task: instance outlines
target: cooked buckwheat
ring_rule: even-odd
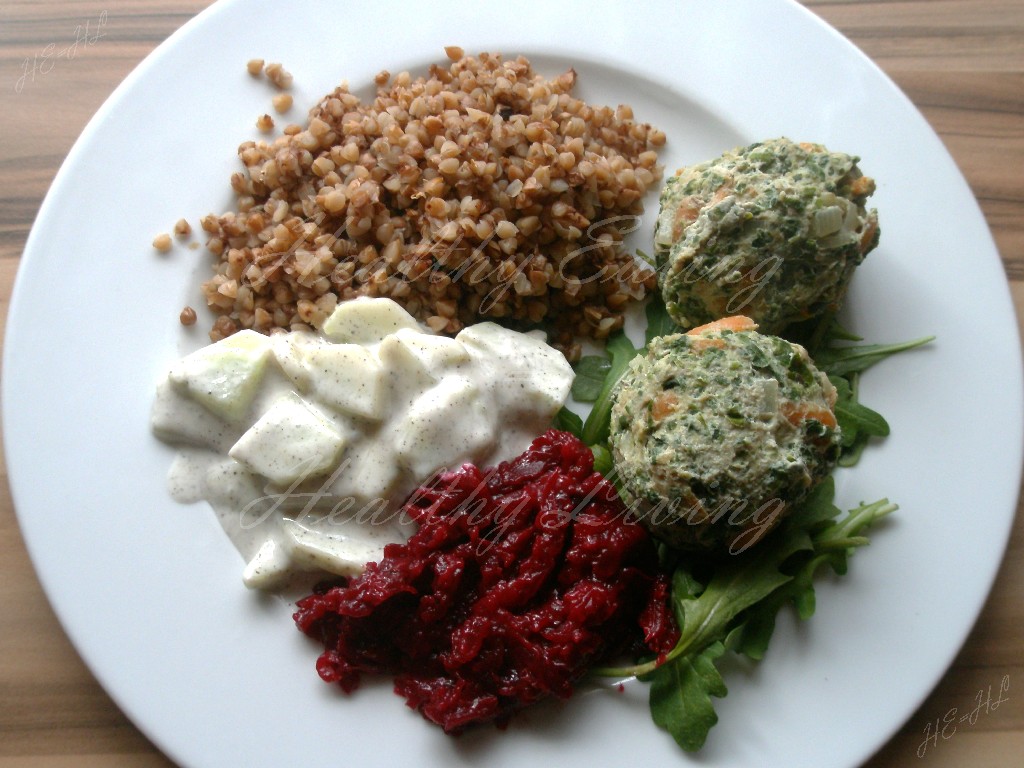
[[[655,274],[624,249],[622,237],[634,228],[644,195],[663,175],[655,150],[665,142],[664,133],[634,120],[630,107],[590,106],[571,94],[577,75],[572,69],[550,80],[535,73],[526,58],[504,59],[499,55],[465,56],[459,47],[449,47],[450,66],[433,65],[426,76],[378,74],[376,99],[365,105],[342,84],[312,109],[306,124],[288,126],[275,141],[247,141],[238,148],[244,170],[232,175],[238,210],[202,219],[209,249],[219,257],[214,277],[202,285],[208,304],[219,316],[210,334],[213,341],[244,327],[264,331],[318,327],[339,302],[363,295],[391,297],[437,332],[454,333],[467,324],[491,319],[518,327],[544,326],[551,341],[573,359],[579,355],[580,337],[603,338],[623,325],[623,310],[655,286]]]

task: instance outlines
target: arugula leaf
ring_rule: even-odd
[[[556,413],[552,423],[552,427],[559,430],[569,432],[578,437],[582,436],[583,422],[582,417],[564,406]]]
[[[890,431],[889,425],[881,414],[853,400],[837,400],[835,410],[837,419],[843,432],[844,443],[852,444],[855,436],[862,434],[883,437],[888,435]],[[853,433],[848,441],[847,437],[848,433]]]
[[[799,570],[791,579],[762,601],[748,609],[726,637],[727,648],[737,653],[742,654],[755,661],[760,661],[767,651],[775,626],[777,613],[787,604],[793,604],[799,618],[805,620],[812,616],[816,607],[816,598],[813,583],[813,570]]]
[[[829,375],[838,376],[846,376],[852,373],[860,373],[888,357],[894,354],[921,346],[935,340],[933,335],[904,342],[892,344],[847,345],[839,346],[829,344],[816,349],[812,355],[815,364]]]
[[[611,360],[606,356],[595,356],[582,356],[574,366],[575,377],[572,385],[571,392],[573,398],[579,402],[591,403],[598,399],[611,366]]]
[[[845,573],[848,557],[854,548],[869,543],[862,533],[865,528],[897,508],[884,499],[852,509],[841,521],[833,521],[809,536],[830,513],[831,499],[822,494],[811,500],[809,512],[796,518],[803,525],[787,525],[772,536],[777,541],[766,541],[752,552],[755,557],[735,556],[715,575],[698,598],[688,593],[682,600],[681,613],[693,623],[685,626],[678,646],[688,645],[688,652],[673,659],[676,648],[667,656],[672,663],[701,654],[715,644],[721,644],[757,660],[763,657],[774,629],[777,612],[787,603],[792,603],[801,619],[809,618],[815,610],[814,576],[820,566],[827,563],[839,574]],[[697,709],[698,716],[683,733],[685,740],[680,739],[678,723],[668,720],[669,725],[663,725],[685,749],[699,749],[716,719]],[[650,704],[655,721],[666,720],[665,701],[671,694],[662,689],[655,701],[653,687]],[[692,682],[679,675],[675,680],[688,687],[675,694],[691,702],[695,700]],[[723,569],[728,574],[718,587],[713,586]],[[706,695],[700,702],[711,704]],[[716,651],[713,658],[722,655]]]
[[[884,498],[873,503],[863,504],[848,512],[846,516],[815,536],[815,551],[829,554],[823,562],[827,562],[836,574],[841,575],[845,574],[848,566],[848,558],[855,548],[866,545],[869,541],[862,533],[875,522],[895,511],[898,507]],[[805,568],[813,567],[809,563]]]
[[[645,333],[645,348],[636,349],[626,334],[621,331],[608,338],[604,355],[583,356],[574,366],[575,376],[571,391],[573,398],[579,402],[594,403],[591,412],[583,427],[582,439],[589,445],[605,444],[609,438],[610,428],[611,393],[632,359],[645,351],[647,345],[657,336],[678,332],[679,328],[670,317],[661,298],[654,295],[646,306],[647,327]]]
[[[882,415],[859,402],[858,391],[859,374],[851,373],[848,377],[829,375],[830,380],[837,390],[837,399],[833,409],[842,434],[842,452],[838,462],[840,466],[852,466],[856,464],[871,437],[886,437],[890,431],[889,425]]]
[[[654,723],[667,731],[687,752],[701,749],[718,718],[711,698],[727,696],[727,688],[715,663],[728,650],[758,661],[764,657],[771,640],[779,611],[789,604],[804,621],[816,612],[814,577],[825,564],[840,576],[847,571],[849,554],[869,541],[862,533],[870,524],[897,509],[885,499],[850,510],[842,517],[834,502],[834,480],[826,477],[758,546],[714,561],[692,557],[660,544],[659,559],[671,575],[671,606],[681,633],[677,644],[667,654],[629,666],[598,668],[592,674],[619,677],[635,676],[650,683],[650,707]],[[807,346],[818,368],[827,374],[837,390],[836,417],[844,434],[840,466],[854,465],[871,438],[887,436],[890,426],[880,414],[858,401],[859,374],[889,356],[930,342],[933,336],[897,344],[849,344],[862,340],[828,317],[801,330],[810,334]],[[610,431],[611,394],[633,357],[644,352],[655,337],[681,331],[670,318],[661,299],[655,296],[646,305],[645,347],[637,350],[622,331],[608,340],[605,355],[582,358],[576,365],[575,399],[594,404],[579,434],[594,453],[595,468],[610,478],[616,473],[607,444]]]
[[[645,347],[637,349],[623,330],[608,338],[604,355],[583,356],[574,366],[575,376],[571,391],[573,398],[579,402],[592,403],[591,411],[583,426],[582,433],[578,435],[590,446],[607,444],[610,433],[610,417],[613,389],[633,358],[643,353],[652,340],[658,336],[681,331],[668,314],[661,297],[652,296],[645,309],[647,321],[645,336]]]
[[[606,351],[610,359],[610,365],[603,384],[583,427],[581,438],[587,445],[604,444],[608,441],[610,432],[610,416],[612,404],[612,393],[616,384],[625,371],[629,363],[638,352],[624,332],[620,331],[608,338]]]
[[[636,255],[649,266],[653,267],[657,267],[656,260],[644,251],[638,248],[636,251]]]
[[[882,437],[887,436],[890,431],[889,425],[882,415],[858,402],[856,392],[849,379],[833,375],[828,378],[836,388],[838,394],[834,410],[842,432],[844,445],[852,445],[861,434]]]
[[[645,334],[645,346],[649,346],[652,340],[660,336],[681,332],[682,330],[670,316],[660,295],[653,295],[647,303],[645,310],[647,324]]]
[[[612,479],[613,461],[611,453],[604,445],[595,445],[591,447],[594,457],[594,471],[600,473],[607,479]]]
[[[598,669],[594,673],[619,677],[634,675],[651,682],[650,703],[653,719],[686,750],[700,749],[717,719],[709,697],[725,695],[725,687],[713,663],[727,649],[758,660],[765,655],[779,610],[791,603],[802,620],[810,617],[815,611],[814,575],[826,563],[838,574],[845,573],[850,552],[868,542],[862,531],[897,508],[884,499],[857,507],[837,521],[838,510],[834,504],[834,482],[827,478],[759,546],[716,562],[705,587],[694,574],[691,563],[680,562],[672,576],[672,604],[681,632],[677,645],[663,657],[630,667]]]
[[[830,341],[848,341],[859,342],[864,338],[856,334],[840,325],[833,315],[830,319],[827,331]]]
[[[794,552],[811,546],[810,540],[795,534],[782,541],[773,541],[771,546],[766,545],[755,547],[747,554],[727,557],[716,569],[706,588],[698,597],[673,597],[683,618],[680,645],[698,651],[727,634],[732,620],[741,612],[761,601],[781,586],[791,580],[792,576],[781,572],[780,568],[785,559]]]
[[[840,514],[840,509],[834,504],[835,486],[834,478],[829,476],[816,485],[804,499],[789,512],[780,525],[782,529],[802,530],[810,534],[816,533],[832,524],[833,520]]]
[[[842,451],[838,462],[838,466],[849,467],[855,465],[872,437],[883,437],[889,435],[889,425],[879,413],[860,403],[857,390],[858,378],[861,373],[889,356],[927,344],[936,337],[930,336],[894,344],[850,344],[837,342],[855,342],[863,340],[838,324],[833,313],[821,318],[813,327],[806,324],[794,330],[797,335],[795,339],[805,345],[817,368],[825,372],[837,390],[838,396],[834,411],[842,433]]]
[[[683,749],[692,752],[700,749],[704,744],[710,729],[717,723],[718,718],[710,697],[723,697],[727,695],[727,687],[714,662],[726,651],[721,641],[711,644],[700,653],[692,657],[684,656],[662,665],[651,674],[650,707],[655,724],[668,731]]]

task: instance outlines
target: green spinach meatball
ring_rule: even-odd
[[[611,450],[622,493],[633,512],[653,534],[680,549],[738,552],[756,543],[833,468],[840,452],[840,432],[832,410],[837,393],[825,375],[815,368],[803,347],[780,338],[759,333],[747,317],[730,317],[687,333],[658,337],[649,346],[647,354],[634,359],[616,387],[611,415]]]
[[[756,143],[682,170],[664,184],[655,234],[655,248],[661,291],[670,315],[685,329],[729,315],[743,314],[754,319],[765,333],[779,333],[790,324],[840,308],[855,269],[879,241],[877,212],[863,207],[876,185],[857,168],[858,157],[832,152],[816,144],[797,144],[784,138]]]

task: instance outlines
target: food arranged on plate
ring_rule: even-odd
[[[778,337],[759,334],[750,318],[733,316],[681,333],[657,337],[633,360],[620,381],[611,415],[611,453],[623,494],[638,518],[654,535],[681,550],[741,552],[760,540],[833,469],[841,451],[841,437],[834,411],[837,392],[825,374],[817,370],[802,347]]]
[[[253,588],[278,588],[305,572],[355,575],[368,561],[381,559],[386,544],[405,540],[410,530],[397,511],[409,494],[437,472],[471,462],[493,464],[518,455],[547,427],[568,396],[574,373],[562,355],[538,338],[488,322],[466,327],[454,338],[432,334],[392,300],[361,298],[339,304],[318,333],[298,330],[268,336],[246,329],[176,361],[158,388],[152,416],[153,429],[163,440],[191,448],[177,461],[171,483],[178,498],[208,500],[247,562],[243,581]]]
[[[577,74],[571,69],[550,80],[535,73],[526,58],[505,59],[495,55],[465,56],[458,48],[449,48],[450,66],[432,65],[426,77],[380,72],[376,97],[366,105],[343,84],[312,108],[306,126],[290,125],[274,140],[245,141],[238,149],[244,170],[232,175],[238,210],[202,220],[212,250],[220,256],[215,275],[202,286],[208,305],[218,316],[211,335],[215,340],[244,327],[269,332],[273,327],[319,326],[339,302],[362,295],[393,298],[434,331],[453,333],[484,318],[518,326],[543,324],[554,346],[577,357],[581,338],[602,339],[622,327],[625,309],[655,287],[655,274],[624,248],[623,237],[634,228],[644,195],[662,178],[656,150],[665,142],[664,132],[634,120],[628,107],[591,106],[571,94]]]
[[[388,547],[381,562],[368,563],[366,571],[346,584],[318,591],[298,603],[295,619],[302,631],[325,644],[316,666],[322,678],[351,692],[367,672],[394,675],[396,691],[414,708],[452,734],[488,720],[503,724],[524,706],[553,697],[568,698],[576,682],[599,660],[621,652],[669,653],[679,637],[667,601],[669,586],[652,539],[629,516],[613,485],[593,469],[593,454],[579,439],[565,431],[549,430],[511,461],[483,470],[471,464],[439,475],[413,495],[404,508],[419,527],[407,543]]]
[[[778,138],[727,152],[718,158],[679,170],[663,187],[654,243],[662,295],[671,316],[682,327],[691,327],[739,312],[754,319],[765,333],[780,333],[790,324],[839,310],[856,267],[879,242],[878,212],[864,208],[866,199],[875,191],[874,181],[860,172],[856,157],[827,150],[824,146]]]
[[[535,701],[568,697],[583,677],[649,681],[652,717],[686,750],[700,749],[717,718],[710,698],[727,693],[714,662],[727,651],[762,658],[779,610],[791,604],[804,619],[814,611],[813,576],[823,564],[842,574],[866,527],[896,509],[885,499],[842,513],[834,504],[833,470],[854,464],[869,440],[889,434],[884,418],[858,401],[858,375],[885,357],[925,342],[863,346],[835,321],[855,268],[878,242],[878,215],[864,206],[874,187],[855,157],[778,137],[681,170],[662,189],[651,265],[624,244],[662,174],[656,153],[666,134],[634,119],[630,107],[592,106],[573,96],[574,70],[546,80],[527,61],[448,48],[449,66],[432,65],[426,77],[381,72],[374,101],[365,105],[342,84],[274,141],[247,141],[238,150],[245,170],[232,176],[238,210],[203,219],[216,274],[201,289],[216,317],[209,345],[172,364],[157,391],[152,418],[155,435],[183,449],[169,475],[176,499],[209,501],[247,563],[242,579],[250,588],[303,592],[293,615],[299,629],[323,645],[316,671],[351,693],[366,674],[389,674],[408,705],[452,735],[485,721],[501,724]],[[622,325],[646,298],[645,343],[637,349]],[[604,343],[604,353],[583,355],[583,343]]]

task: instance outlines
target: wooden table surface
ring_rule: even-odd
[[[1024,316],[1024,0],[807,0],[806,5],[853,40],[898,83],[938,131],[971,185],[993,232],[1010,281],[1019,318]],[[90,0],[23,1],[1,0],[0,5],[0,322],[4,321],[21,252],[42,199],[65,156],[85,124],[113,89],[154,47],[208,3],[201,0],[129,0],[112,7]],[[118,710],[77,656],[48,605],[30,564],[13,510],[4,467],[0,468],[0,766],[169,766],[168,762]],[[923,765],[939,768],[1020,766],[1024,745],[1024,517],[1020,507],[1006,558],[979,621],[949,672],[896,736],[868,763],[871,768]],[[1009,701],[923,749],[927,729],[953,708],[969,712],[980,692],[1007,680]],[[75,43],[79,46],[62,58],[47,58]],[[91,28],[92,44],[81,36]]]

